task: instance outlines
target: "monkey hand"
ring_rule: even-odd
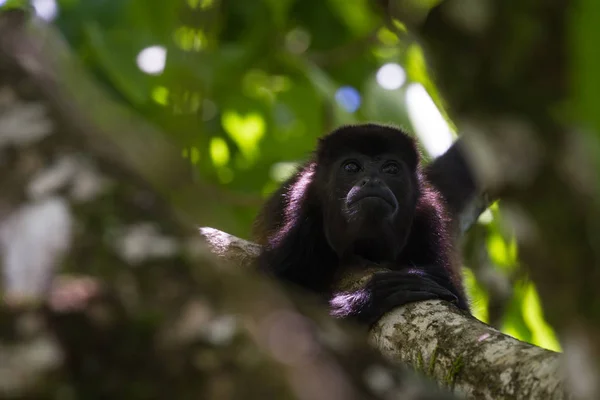
[[[428,300],[443,300],[458,304],[459,299],[447,285],[452,287],[450,282],[444,282],[422,269],[416,269],[412,268],[395,271],[378,272],[374,274],[364,288],[353,291],[335,293],[330,301],[331,315],[338,317],[354,319],[361,323],[370,326],[376,322],[386,313],[397,307],[413,302]]]

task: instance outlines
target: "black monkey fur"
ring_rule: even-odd
[[[457,144],[423,171],[415,140],[397,128],[373,124],[340,127],[321,139],[313,156],[267,200],[255,222],[255,239],[265,248],[257,260],[259,270],[279,279],[317,293],[329,300],[333,315],[352,318],[370,325],[391,309],[410,302],[431,299],[442,299],[455,303],[459,308],[469,311],[451,235],[452,217],[462,210],[476,191],[474,180]],[[391,271],[375,273],[365,288],[354,292],[333,293],[332,286],[339,274],[349,266],[377,264]],[[460,187],[454,187],[449,173],[462,175],[454,178]],[[445,191],[442,196],[431,184],[436,184]]]

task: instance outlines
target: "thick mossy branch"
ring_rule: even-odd
[[[394,361],[406,363],[432,377],[441,385],[465,394],[470,399],[566,399],[559,368],[561,355],[512,338],[462,312],[450,304],[440,301],[427,301],[407,305],[394,310],[383,317],[371,330],[370,335],[373,343],[385,356]],[[248,267],[259,248],[256,244],[211,228],[201,228],[201,233],[215,254],[231,262]],[[345,278],[343,286],[352,287],[354,282],[363,281],[371,270],[362,272],[352,271],[351,283]]]
[[[441,301],[426,301],[408,305],[387,314],[371,329],[371,338],[376,347],[389,358],[395,361],[402,361],[413,365],[422,359],[427,367],[427,375],[444,385],[461,393],[472,399],[504,399],[511,398],[544,399],[567,399],[560,377],[560,354],[519,341],[496,330],[469,316],[463,314],[453,306]]]

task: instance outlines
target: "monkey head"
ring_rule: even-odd
[[[325,235],[332,249],[342,258],[358,256],[375,262],[392,261],[403,248],[410,232],[420,192],[419,177],[419,158],[414,140],[398,129],[377,125],[344,126],[321,139],[316,154],[315,187],[323,215]]]

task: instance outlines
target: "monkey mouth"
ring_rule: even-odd
[[[381,201],[385,203],[394,209],[396,208],[396,204],[394,200],[388,192],[379,190],[365,189],[367,190],[361,190],[350,196],[347,202],[348,206],[352,206],[357,203],[368,199],[373,200],[377,200]]]

